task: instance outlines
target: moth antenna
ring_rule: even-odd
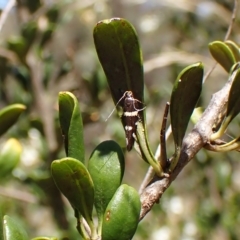
[[[141,109],[137,109],[134,104],[134,109],[137,111],[143,111],[146,107],[146,106]]]
[[[117,104],[109,115],[105,120],[105,122],[109,119],[114,112],[116,108]]]
[[[143,111],[146,107],[146,106],[141,109],[137,109],[135,106],[135,104],[133,104],[135,110],[138,111]],[[142,102],[136,99],[134,99],[134,100],[143,104]]]
[[[112,115],[116,109],[120,102],[125,96],[127,91],[126,91],[120,99],[119,99],[114,108],[107,118],[106,119],[105,121],[107,121]]]

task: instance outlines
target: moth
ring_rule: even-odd
[[[137,125],[137,124],[139,120],[140,122],[141,118],[138,113],[146,108],[144,107],[139,109],[139,105],[142,106],[142,102],[134,98],[132,91],[126,91],[123,95],[118,101],[116,105],[120,105],[122,107],[123,111],[121,118],[123,126],[125,131],[126,139],[127,150],[130,151],[132,148],[134,144],[136,135]],[[110,114],[106,120],[107,121],[114,111],[115,109],[110,113]]]
[[[141,102],[139,100],[135,99],[132,92],[130,91],[126,91],[120,101],[122,100],[122,102],[121,104],[123,109],[123,113],[121,117],[125,132],[126,138],[126,140],[127,150],[130,151],[134,145],[137,127],[137,124],[141,119],[139,115],[139,111],[141,111],[145,109],[145,107],[140,109],[138,107]]]

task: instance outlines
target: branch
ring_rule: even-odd
[[[51,154],[56,152],[57,146],[58,146],[54,129],[54,119],[53,115],[54,113],[52,110],[52,101],[51,103],[48,96],[47,98],[47,94],[44,88],[42,83],[43,75],[43,63],[30,54],[28,54],[27,61],[27,66],[29,69],[29,74],[30,72],[33,94],[34,98],[38,112],[43,123],[44,132],[49,150]],[[52,160],[50,155],[51,162]]]
[[[154,204],[158,202],[162,195],[183,169],[197,153],[200,149],[201,150],[208,141],[209,137],[212,133],[212,127],[217,121],[219,114],[223,112],[226,106],[231,85],[236,73],[236,72],[232,74],[227,82],[221,90],[214,94],[207,108],[198,122],[193,129],[184,139],[181,152],[179,161],[175,169],[171,174],[169,178],[159,179],[155,174],[154,178],[148,186],[142,191],[141,198],[142,207],[140,216],[140,220],[142,220],[146,214],[150,211]]]

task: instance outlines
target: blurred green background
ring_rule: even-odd
[[[208,43],[217,40],[223,40],[230,23],[234,1],[167,0],[77,0],[18,0],[8,13],[0,32],[0,108],[16,103],[27,105],[27,109],[16,124],[0,139],[1,146],[10,138],[17,138],[22,145],[23,151],[20,163],[9,176],[0,176],[0,204],[2,212],[18,220],[27,231],[30,237],[43,236],[55,236],[61,239],[78,239],[74,214],[66,199],[62,198],[51,181],[49,170],[51,161],[65,156],[58,120],[58,111],[57,100],[59,91],[72,91],[79,100],[84,123],[84,131],[86,151],[86,160],[94,149],[102,140],[113,139],[125,148],[125,136],[120,122],[115,113],[107,122],[105,120],[114,107],[103,71],[99,63],[93,42],[92,33],[95,24],[101,20],[114,17],[126,18],[136,28],[143,54],[145,77],[145,99],[149,141],[154,152],[158,145],[164,104],[170,99],[172,85],[178,74],[187,65],[200,61],[205,65],[205,73],[215,64],[208,50]],[[166,191],[161,200],[143,220],[140,224],[134,240],[152,239],[172,240],[219,239],[217,240],[240,239],[240,168],[238,152],[222,153],[213,153],[201,150]],[[126,171],[124,182],[138,189],[148,168],[147,164],[140,159],[136,152],[126,153]],[[205,109],[212,94],[220,89],[227,80],[228,74],[218,65],[204,85],[200,105]],[[230,40],[240,42],[240,19],[237,14]],[[232,136],[238,136],[240,122],[238,116],[231,125],[228,134]],[[171,137],[167,145],[170,156],[175,151]]]

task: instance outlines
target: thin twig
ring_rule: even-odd
[[[36,204],[38,201],[36,197],[34,195],[27,192],[25,192],[21,190],[13,189],[2,187],[0,185],[0,195],[6,197],[11,198],[16,200],[21,201],[28,203]]]
[[[43,122],[44,132],[50,153],[54,153],[55,152],[57,148],[57,144],[56,135],[54,129],[54,119],[53,115],[54,113],[52,110],[52,102],[50,102],[49,98],[46,93],[42,84],[43,74],[43,63],[39,60],[29,54],[28,58],[27,59],[31,80],[33,92],[35,98],[36,106],[42,121]]]
[[[233,27],[235,21],[238,8],[238,0],[235,0],[234,3],[233,11],[232,12],[231,19],[228,29],[224,38],[224,41],[228,40],[229,37],[232,31]]]

